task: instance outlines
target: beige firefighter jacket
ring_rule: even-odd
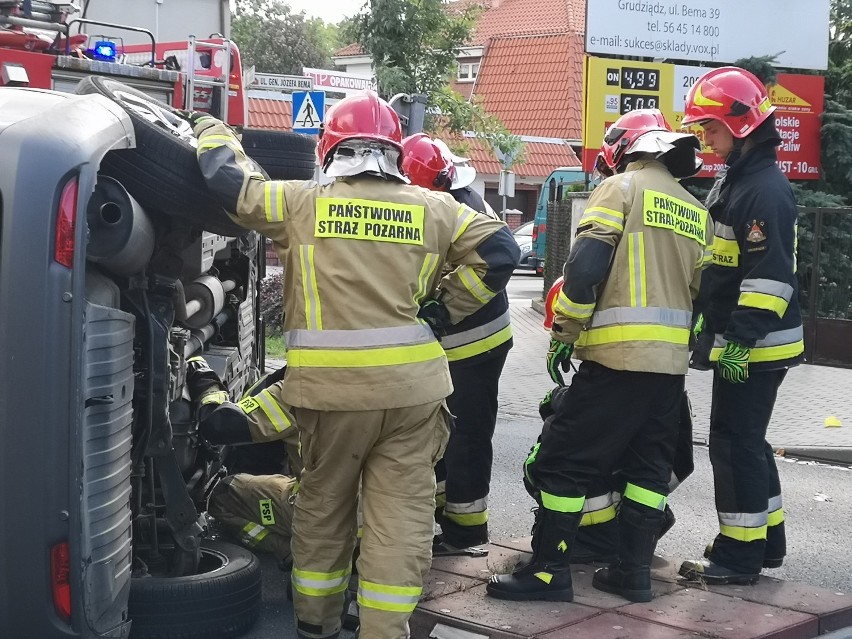
[[[566,343],[575,343],[577,358],[596,362],[613,369],[684,375],[688,369],[688,347],[693,300],[698,294],[701,271],[712,261],[713,223],[704,207],[675,180],[661,162],[647,159],[628,164],[625,172],[606,179],[593,192],[579,226],[565,270],[565,282],[555,304],[554,337]]]
[[[317,410],[378,410],[405,407],[443,400],[453,391],[446,356],[429,326],[417,316],[421,303],[438,289],[454,323],[481,308],[506,286],[514,264],[501,264],[507,252],[488,247],[513,240],[504,223],[479,214],[449,196],[374,176],[343,177],[326,186],[304,181],[275,181],[263,179],[229,127],[210,117],[196,123],[199,165],[208,184],[241,226],[257,230],[271,239],[284,267],[284,318],[287,371],[282,384],[281,399],[289,405]],[[441,267],[446,261],[459,266],[442,278]]]

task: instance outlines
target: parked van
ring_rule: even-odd
[[[578,167],[560,167],[553,170],[545,181],[536,206],[532,239],[533,247],[532,247],[536,273],[543,275],[545,260],[547,210],[548,202],[561,200],[565,191],[571,186],[578,185],[586,186],[586,174]]]

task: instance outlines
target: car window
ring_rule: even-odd
[[[529,222],[517,228],[514,232],[514,236],[532,236],[533,227],[533,223]]]

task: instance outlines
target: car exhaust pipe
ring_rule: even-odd
[[[97,184],[88,204],[87,219],[90,235],[87,253],[88,260],[101,266],[108,271],[118,276],[129,276],[143,272],[153,254],[155,238],[153,227],[148,215],[119,182],[106,176],[99,176]]]

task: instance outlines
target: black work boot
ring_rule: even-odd
[[[533,532],[533,556],[528,564],[518,567],[510,574],[492,576],[486,587],[487,594],[499,599],[518,600],[573,601],[573,591],[569,560],[570,552],[582,514],[578,513],[561,513],[540,508]]]
[[[230,402],[226,387],[217,374],[208,365],[203,357],[198,356],[187,360],[186,386],[192,402],[197,404],[197,415],[199,423],[199,431],[202,438],[213,445],[228,445],[253,443],[248,420],[245,413],[237,405]]]
[[[664,522],[661,530],[659,534],[659,538],[661,538],[673,527],[676,522],[676,518],[671,508],[666,504],[664,511]]]
[[[767,557],[765,556],[762,563],[762,567],[768,569],[776,569],[782,567],[784,558],[783,557]],[[706,547],[704,553],[704,558],[710,559],[713,548],[713,542],[710,542]]]
[[[473,526],[463,526],[449,518],[445,509],[437,520],[441,527],[442,533],[436,536],[433,545],[433,554],[439,557],[443,548],[450,548],[461,549],[486,545],[489,541],[487,523]]]
[[[618,561],[618,524],[616,519],[607,522],[580,527],[576,536],[574,545],[571,550],[570,559],[571,564],[586,564],[601,563],[610,564]]]
[[[596,589],[621,596],[633,602],[649,602],[652,598],[650,567],[657,541],[665,519],[663,511],[653,510],[647,507],[635,506],[628,500],[623,500],[619,514],[619,561],[607,568],[603,568],[596,571],[593,578],[593,585]]]
[[[727,568],[706,559],[684,561],[678,571],[681,576],[690,581],[696,581],[712,585],[751,585],[757,583],[760,577],[759,573],[744,573]]]
[[[209,366],[204,358],[200,356],[196,356],[187,360],[186,383],[187,389],[189,393],[191,401],[196,402],[200,401],[205,395],[212,391],[227,391],[227,389],[219,377]]]

